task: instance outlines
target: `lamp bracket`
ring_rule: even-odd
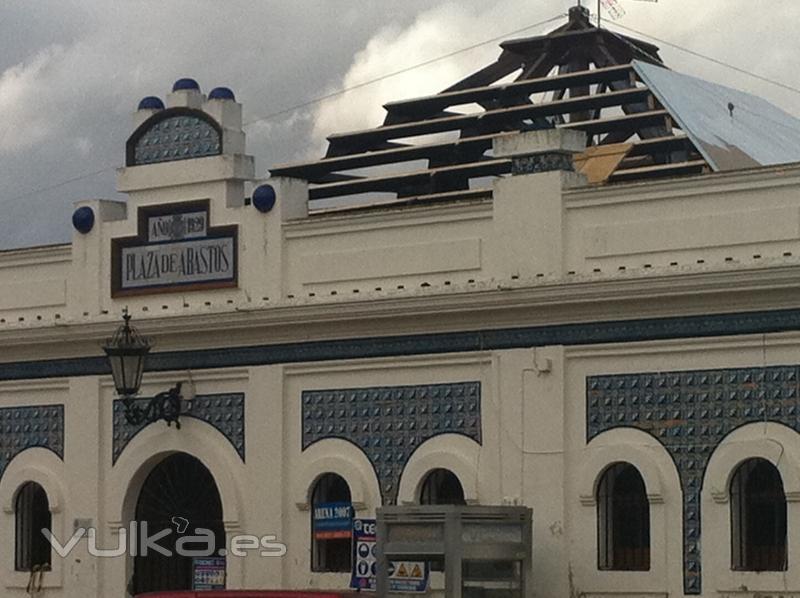
[[[179,420],[181,409],[181,391],[182,383],[180,382],[168,390],[161,392],[152,397],[145,407],[137,405],[133,397],[123,397],[126,421],[131,425],[138,426],[164,420],[170,428],[173,422],[178,430],[182,427]]]

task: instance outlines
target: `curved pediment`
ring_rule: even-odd
[[[184,108],[172,108],[158,112],[145,122],[132,134],[127,143],[126,166],[133,166],[150,164],[218,155],[222,154],[222,131],[219,125],[207,114],[199,110]]]

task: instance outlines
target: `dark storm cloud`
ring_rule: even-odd
[[[231,86],[244,106],[246,122],[336,90],[561,13],[573,2],[566,0],[519,0],[442,2],[434,0],[405,0],[401,2],[340,0],[3,0],[0,10],[0,248],[68,241],[72,202],[89,197],[114,197],[114,167],[121,164],[132,111],[141,96],[167,94],[175,78],[194,76],[206,91],[217,85]],[[786,71],[800,9],[788,0],[771,2],[769,12],[721,0],[664,0],[659,4],[620,0],[629,13],[621,22],[775,78],[790,77],[786,82],[799,86],[798,75]],[[249,153],[255,155],[260,176],[270,165],[319,151],[325,132],[372,124],[380,117],[380,104],[390,98],[437,91],[496,55],[497,47],[487,47],[322,104],[251,125],[247,130]],[[663,53],[674,67],[761,94],[791,111],[797,97],[668,49]],[[112,170],[58,188],[30,193],[106,166]]]
[[[0,248],[67,241],[70,231],[68,224],[72,201],[88,197],[114,197],[114,171],[33,195],[28,192],[122,162],[124,142],[129,132],[129,114],[142,96],[167,94],[174,79],[187,75],[198,79],[205,90],[217,85],[231,86],[244,106],[247,120],[299,103],[336,84],[351,63],[353,54],[363,47],[376,29],[390,21],[402,27],[433,2],[365,3],[346,0],[309,0],[300,2],[237,0],[129,0],[15,0],[0,7],[0,38],[3,50],[0,82]],[[259,172],[265,172],[268,164],[296,155],[307,142],[311,131],[310,117],[297,114],[251,126],[249,150],[257,157]]]

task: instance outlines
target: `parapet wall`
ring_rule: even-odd
[[[71,245],[0,252],[0,330],[116,319],[125,306],[144,318],[367,301],[472,294],[500,289],[553,288],[569,297],[569,284],[641,280],[643,288],[656,279],[681,274],[726,273],[797,265],[800,254],[800,166],[792,165],[625,185],[587,186],[579,174],[557,170],[495,179],[490,197],[424,206],[308,215],[306,185],[293,179],[271,179],[275,203],[264,211],[245,201],[243,182],[251,168],[241,167],[228,176],[225,165],[247,158],[226,154],[173,163],[129,167],[120,171],[120,181],[132,197],[127,206],[117,202],[80,202],[95,213],[95,225],[85,233],[76,231]],[[233,284],[159,288],[121,295],[113,293],[113,247],[117,240],[141,235],[141,210],[181,205],[188,201],[208,205],[208,226],[236,230],[238,275]],[[206,164],[207,180],[171,186],[172,174],[195,170],[194,162]]]

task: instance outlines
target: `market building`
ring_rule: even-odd
[[[117,186],[129,201],[86,200],[76,203],[71,244],[0,252],[0,535],[0,583],[3,595],[75,598],[194,587],[347,589],[352,579],[351,517],[370,519],[381,505],[453,504],[530,507],[533,515],[530,594],[543,597],[800,596],[800,121],[757,97],[667,70],[653,45],[591,26],[585,9],[575,8],[565,25],[547,35],[504,42],[499,60],[437,95],[387,104],[387,122],[374,129],[332,135],[325,159],[273,167],[269,180],[259,177],[245,146],[241,106],[227,87],[204,95],[195,81],[181,78],[166,99],[147,98],[139,105]],[[151,530],[172,529],[172,549],[186,529],[206,528],[220,546],[241,535],[258,537],[255,548],[210,558],[132,554],[100,559],[92,548],[114,549],[135,522],[147,522]],[[120,399],[104,349],[127,308],[133,326],[152,343],[137,399]],[[77,530],[88,530],[63,559],[36,532],[44,526],[63,543]],[[512,577],[494,586],[475,579],[470,596],[515,596]],[[442,576],[434,562],[429,593],[441,592]],[[154,395],[162,397],[153,418],[146,412]]]

